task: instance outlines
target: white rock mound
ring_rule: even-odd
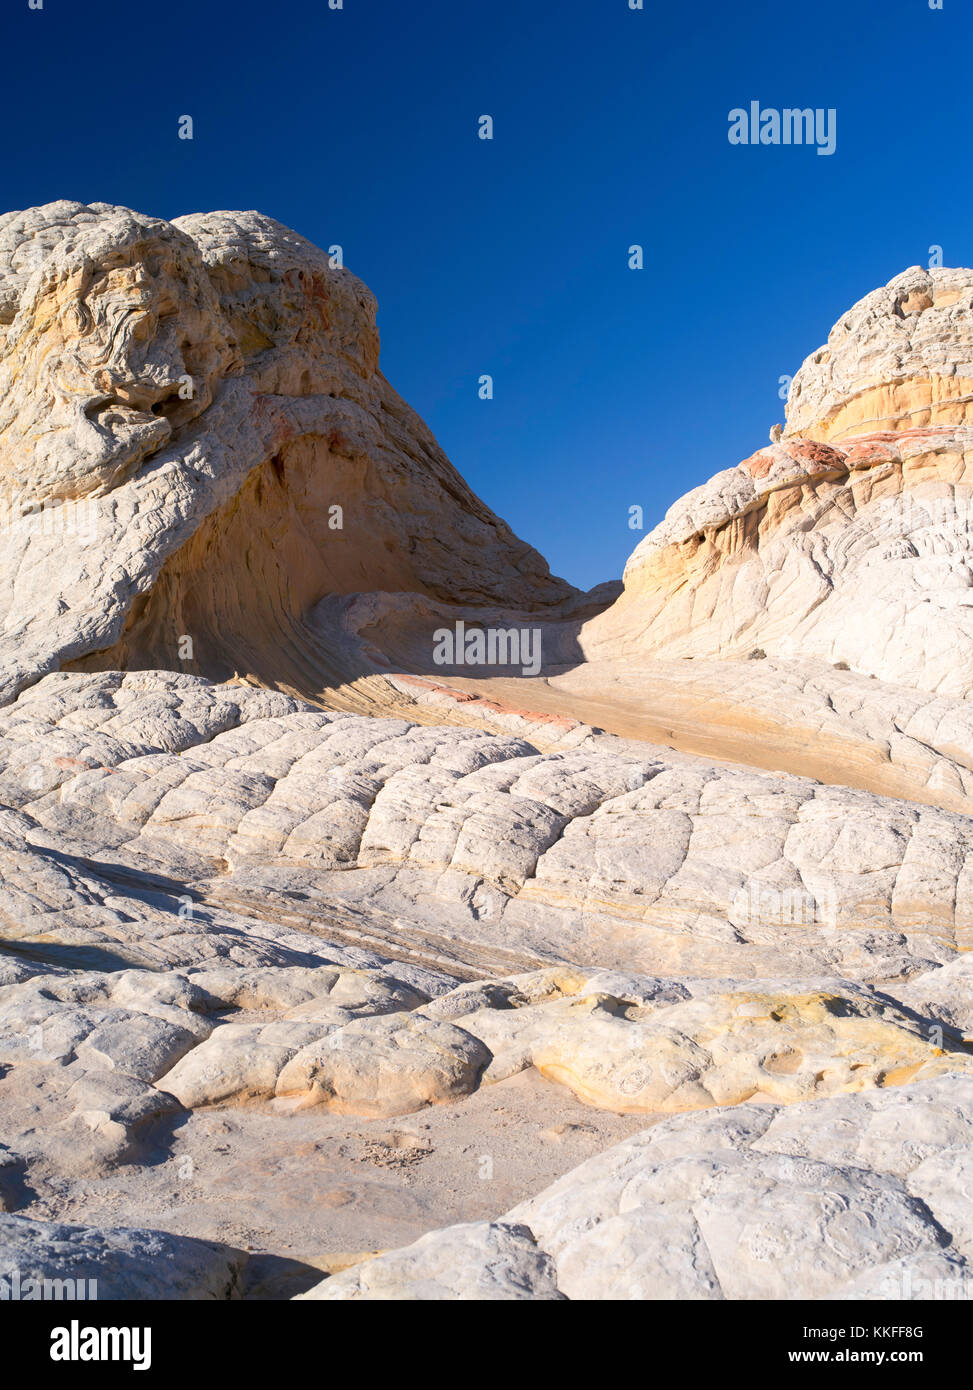
[[[614,606],[587,626],[581,640],[587,657],[746,657],[756,650],[772,658],[810,657],[903,686],[964,699],[973,688],[973,470],[973,271],[915,268],[860,301],[833,329],[826,346],[808,358],[792,382],[783,437],[681,498],[637,548],[626,567],[624,593]]]

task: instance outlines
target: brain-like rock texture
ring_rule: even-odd
[[[789,393],[785,436],[833,443],[868,433],[967,425],[973,418],[973,272],[961,269],[913,267],[859,301],[834,326],[825,345],[809,356],[793,380]]]
[[[852,308],[794,378],[786,422],[764,447],[680,500],[631,557],[623,582],[578,595],[476,498],[380,372],[373,296],[338,260],[260,213],[213,213],[163,221],[111,206],[60,202],[0,219],[0,1277],[98,1279],[102,1297],[432,1299],[947,1297],[969,1285],[973,989],[973,629],[968,504],[973,496],[973,272],[911,269]],[[432,633],[457,621],[539,632],[544,668],[521,677],[431,664]]]

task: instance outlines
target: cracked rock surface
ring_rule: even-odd
[[[97,1279],[100,1298],[567,1299],[969,1297],[973,1087],[973,634],[967,502],[973,421],[973,272],[911,269],[854,306],[795,378],[785,426],[767,447],[685,496],[634,552],[623,583],[577,594],[474,495],[381,373],[373,296],[305,239],[258,213],[210,213],[165,222],[115,207],[58,202],[0,219],[0,1280]],[[537,630],[545,655],[534,675],[433,663],[433,631],[454,624]]]

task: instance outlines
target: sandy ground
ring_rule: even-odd
[[[765,695],[752,700],[744,688],[735,694],[735,666],[746,676],[746,663],[653,663],[634,671],[602,661],[534,677],[473,676],[449,672],[442,683],[512,709],[565,716],[619,737],[728,766],[746,766],[766,771],[786,773],[971,814],[973,802],[950,770],[951,748],[942,749],[945,776],[930,777],[930,765],[921,758],[911,760],[899,742],[897,762],[889,760],[887,740],[875,737],[874,727],[862,722],[856,729],[834,709],[812,701],[802,710],[799,699],[783,686],[776,700]],[[883,715],[881,683],[870,688],[859,678],[853,678],[875,702],[875,721],[885,720],[892,737],[898,732],[887,711]],[[683,679],[674,682],[671,672],[676,668]],[[685,678],[686,667],[694,667],[691,681]]]
[[[272,1102],[202,1108],[178,1119],[139,1164],[119,1167],[103,1178],[79,1180],[52,1176],[35,1183],[36,1198],[18,1211],[26,1217],[110,1226],[145,1226],[222,1242],[258,1253],[249,1270],[247,1297],[285,1298],[368,1252],[398,1247],[439,1226],[494,1218],[592,1156],[653,1122],[645,1115],[618,1115],[584,1106],[569,1091],[532,1070],[483,1089],[460,1102],[392,1120],[367,1120],[330,1114],[322,1106],[290,1114],[276,1113]]]

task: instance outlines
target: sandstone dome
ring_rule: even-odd
[[[971,555],[973,413],[973,271],[911,268],[857,303],[833,328],[826,345],[808,357],[792,382],[782,437],[675,502],[664,519],[637,547],[625,568],[623,596],[586,629],[582,643],[586,656],[744,658],[754,651],[788,659],[800,654],[902,686],[965,699],[973,687],[973,573]]]
[[[460,604],[550,610],[576,595],[467,488],[421,421],[381,376],[375,299],[356,277],[301,237],[259,213],[215,213],[167,222],[115,207],[60,202],[0,218],[0,502],[7,523],[0,533],[0,609],[5,615],[0,644],[0,693],[9,697],[39,673],[84,657],[108,666],[161,666],[219,677],[242,673],[309,694],[357,672],[308,619],[314,605],[329,595],[403,591]],[[185,636],[192,636],[193,657],[179,651]]]

